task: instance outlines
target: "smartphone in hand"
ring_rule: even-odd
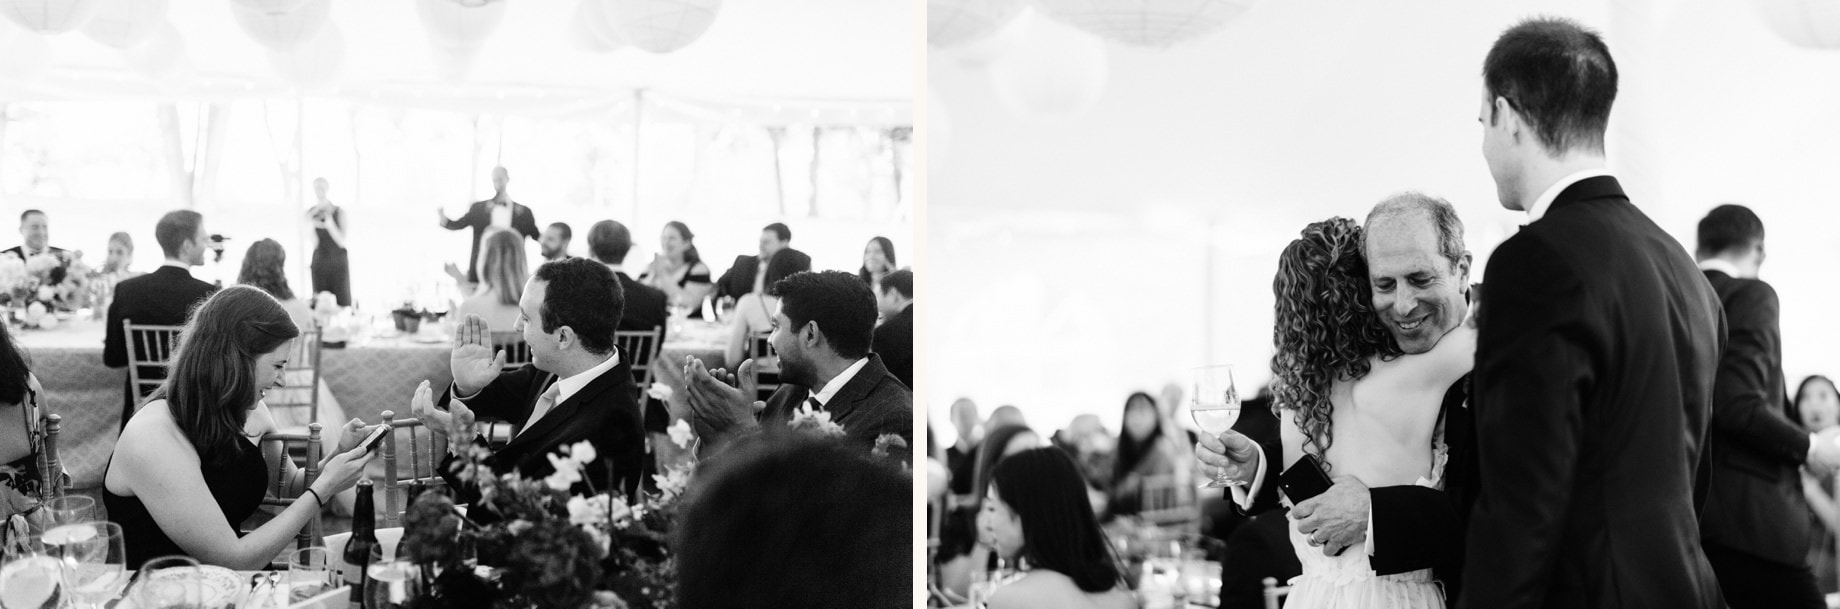
[[[367,437],[360,441],[358,446],[365,449],[368,452],[374,451],[381,443],[390,430],[389,426],[380,425],[370,433]]]

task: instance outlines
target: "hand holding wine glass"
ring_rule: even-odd
[[[1231,430],[1240,413],[1241,401],[1233,378],[1231,365],[1204,366],[1196,369],[1192,402],[1190,408],[1191,416],[1199,428],[1212,438],[1217,438],[1222,434]],[[1227,476],[1222,472],[1200,488],[1223,488],[1245,484]]]

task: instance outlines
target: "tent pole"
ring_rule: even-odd
[[[629,198],[629,205],[630,209],[629,222],[636,224],[639,219],[640,177],[640,169],[642,149],[642,131],[644,107],[644,89],[635,89],[633,93],[633,159],[631,165],[631,190]]]

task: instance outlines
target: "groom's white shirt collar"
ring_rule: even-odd
[[[1698,266],[1701,270],[1712,271],[1719,271],[1733,278],[1740,278],[1739,269],[1732,263],[1723,259],[1717,258],[1710,258],[1700,262]]]
[[[1594,168],[1577,172],[1566,176],[1558,180],[1539,196],[1528,210],[1529,223],[1536,222],[1540,220],[1556,199],[1565,189],[1578,182],[1589,178],[1612,175],[1606,168]]]

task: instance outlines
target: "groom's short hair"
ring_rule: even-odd
[[[1596,32],[1566,18],[1535,17],[1516,24],[1499,36],[1485,59],[1483,74],[1490,105],[1488,121],[1493,125],[1497,119],[1493,98],[1502,98],[1529,122],[1542,145],[1553,155],[1578,148],[1602,153],[1608,120],[1617,89],[1617,69],[1604,41]]]
[[[1365,220],[1362,233],[1362,252],[1366,254],[1368,236],[1376,222],[1414,212],[1423,212],[1428,216],[1437,230],[1440,254],[1454,265],[1461,263],[1467,252],[1464,241],[1464,227],[1453,206],[1442,198],[1419,192],[1408,191],[1390,196],[1373,207]]]
[[[1735,204],[1725,204],[1715,207],[1697,225],[1697,251],[1704,256],[1715,256],[1732,249],[1747,248],[1765,239],[1764,227],[1759,217],[1747,207]]]

